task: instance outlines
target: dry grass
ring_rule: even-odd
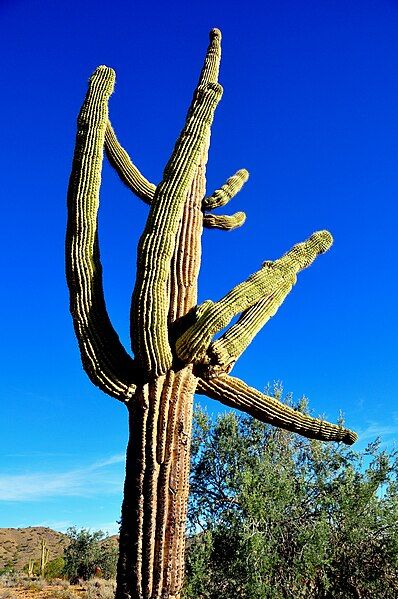
[[[31,580],[25,577],[19,577],[15,575],[0,576],[0,599],[114,599],[115,587],[115,582],[97,578],[86,582],[80,585],[70,585],[68,581],[57,579],[50,582],[41,579]]]

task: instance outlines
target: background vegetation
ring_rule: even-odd
[[[395,599],[398,595],[398,464],[396,451],[384,451],[377,439],[361,452],[349,449],[339,444],[328,444],[304,439],[294,434],[230,413],[220,417],[213,423],[203,411],[197,410],[195,419],[192,452],[191,496],[189,513],[190,535],[186,565],[187,573],[184,598],[266,599],[299,598],[329,599],[350,598]],[[306,403],[303,399],[297,409],[306,410]],[[276,386],[275,394],[281,396],[282,390]]]

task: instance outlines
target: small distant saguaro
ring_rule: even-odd
[[[210,33],[210,43],[184,126],[158,185],[151,183],[141,174],[117,139],[108,116],[108,100],[114,89],[115,72],[106,66],[99,66],[90,78],[87,94],[78,118],[76,144],[68,193],[68,220],[66,240],[67,279],[70,292],[70,307],[84,368],[94,384],[126,405],[129,416],[129,436],[120,532],[120,553],[117,572],[117,599],[179,599],[183,581],[185,532],[187,510],[193,397],[195,392],[247,413],[262,421],[300,434],[309,438],[352,444],[357,438],[355,433],[342,427],[307,416],[268,396],[229,374],[236,361],[264,325],[275,313],[296,282],[298,274],[331,246],[333,237],[326,231],[316,232],[275,261],[266,261],[257,271],[218,300],[197,304],[197,284],[201,253],[202,227],[230,231],[245,222],[245,213],[238,212],[230,216],[213,214],[213,210],[227,204],[241,189],[248,178],[248,171],[241,169],[210,195],[205,192],[205,173],[212,121],[223,91],[218,79],[221,51],[221,32],[214,28]],[[138,245],[136,281],[131,302],[131,341],[134,358],[124,349],[108,317],[104,298],[97,232],[97,217],[104,148],[110,163],[131,191],[149,205],[148,219]],[[227,326],[237,314],[240,318],[214,341],[215,335]]]

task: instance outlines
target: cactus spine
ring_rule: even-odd
[[[195,391],[250,414],[259,419],[315,439],[342,441],[351,445],[356,439],[355,433],[336,425],[304,415],[263,394],[228,374],[235,362],[267,320],[273,316],[296,281],[298,273],[331,246],[332,238],[327,231],[318,232],[274,262],[269,262],[217,302],[208,301],[197,307],[197,281],[200,263],[202,230],[204,226],[227,230],[244,224],[245,214],[240,212],[230,216],[208,214],[210,210],[226,205],[248,180],[247,170],[241,169],[209,197],[205,192],[205,173],[212,120],[223,91],[217,79],[221,55],[221,33],[215,28],[210,34],[210,44],[184,127],[164,171],[162,181],[156,186],[142,175],[118,140],[109,120],[108,101],[114,87],[115,75],[112,69],[102,66],[93,73],[79,117],[75,151],[68,193],[68,223],[66,241],[67,278],[70,292],[70,307],[84,367],[92,382],[106,393],[125,403],[129,414],[130,437],[127,450],[126,473],[122,511],[116,598],[121,599],[179,599],[183,580],[185,524],[188,495],[189,459],[193,395]],[[97,233],[97,217],[104,148],[111,165],[131,191],[150,206],[148,219],[138,246],[137,275],[131,306],[131,337],[134,359],[123,347],[108,317],[103,292]],[[213,336],[227,325],[236,314],[241,314],[239,320],[214,342]]]

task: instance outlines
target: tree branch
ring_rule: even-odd
[[[295,410],[279,401],[256,390],[237,378],[227,375],[222,375],[217,378],[206,380],[200,378],[198,382],[197,393],[206,395],[210,398],[217,400],[223,404],[247,413],[260,421],[297,433],[308,438],[326,441],[340,441],[348,445],[353,444],[358,438],[355,432],[319,419],[314,418]]]

